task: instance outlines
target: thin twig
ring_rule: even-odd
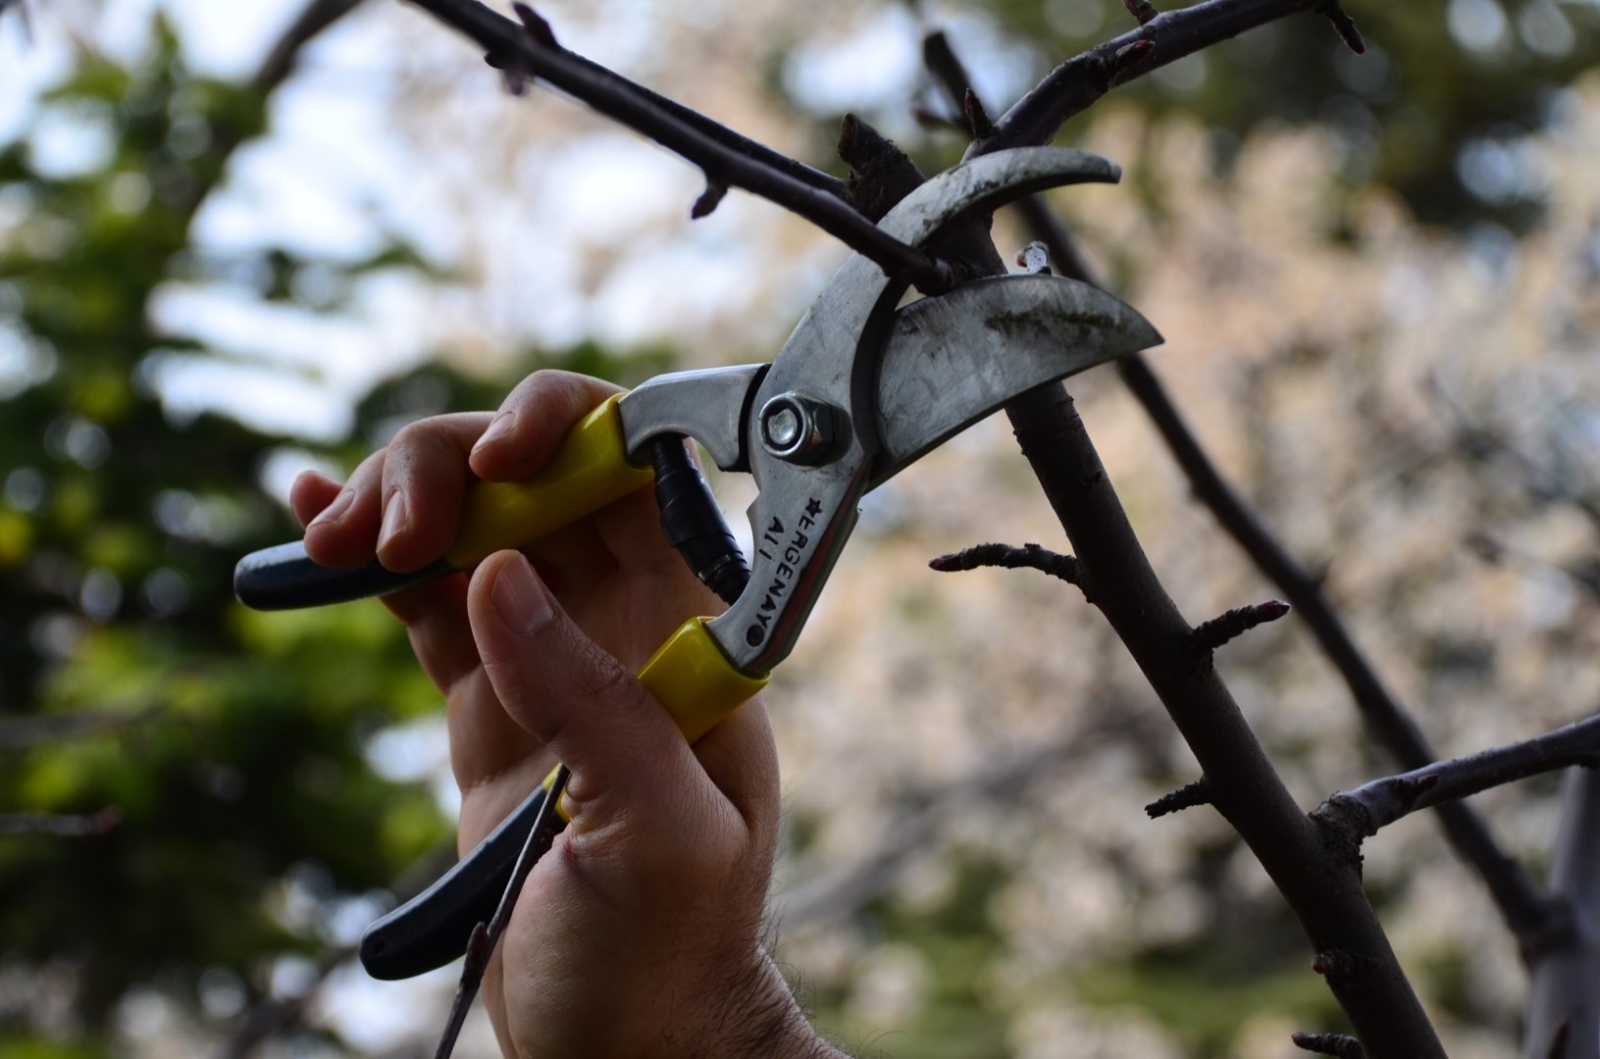
[[[1290,612],[1291,605],[1281,600],[1269,600],[1262,603],[1236,608],[1203,623],[1194,630],[1193,643],[1196,648],[1203,651],[1213,651],[1248,631],[1261,625],[1279,620]]]
[[[984,543],[953,553],[937,557],[929,561],[929,568],[939,572],[963,572],[985,567],[1038,570],[1075,586],[1083,588],[1079,563],[1074,557],[1053,552],[1035,543],[1028,543],[1021,547],[1000,543]]]
[[[569,94],[593,109],[654,140],[705,170],[708,184],[740,187],[798,214],[880,265],[888,273],[914,284],[925,293],[941,293],[956,281],[948,264],[883,232],[844,201],[831,179],[750,141],[682,107],[564,49],[543,44],[525,32],[522,27],[473,0],[411,0],[486,49],[491,63],[502,68],[516,68]]]
[[[1468,797],[1487,789],[1572,766],[1595,767],[1600,764],[1600,714],[1531,739],[1434,764],[1396,776],[1374,780],[1353,789],[1334,794],[1312,813],[1313,818],[1352,837],[1365,837],[1415,811]]]
[[[1145,807],[1145,811],[1152,820],[1191,808],[1212,804],[1214,793],[1213,788],[1208,778],[1202,777],[1170,792]]]
[[[302,11],[300,15],[277,40],[253,79],[253,87],[262,94],[269,93],[290,76],[305,45],[335,22],[347,14],[360,4],[362,0],[313,0]]]
[[[1339,1059],[1365,1059],[1365,1053],[1360,1043],[1356,1038],[1341,1034],[1298,1032],[1291,1035],[1292,1042],[1299,1048],[1306,1051]]]
[[[996,135],[979,145],[982,153],[999,148],[1047,143],[1069,118],[1085,110],[1114,87],[1245,32],[1293,14],[1318,7],[1325,0],[1212,0],[1165,13],[1146,25],[1086,51],[1060,65],[1013,106],[996,124]],[[1139,41],[1148,41],[1152,48],[1135,64],[1118,61],[1118,54]]]
[[[497,944],[506,928],[526,880],[536,863],[551,848],[558,832],[556,811],[570,777],[568,767],[561,763],[557,768],[501,899],[489,923],[476,925],[469,940],[461,980],[434,1059],[449,1059]]]

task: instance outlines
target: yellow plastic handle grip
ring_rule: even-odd
[[[728,660],[707,629],[707,619],[697,617],[688,620],[658,649],[639,671],[638,680],[668,711],[691,745],[766,685],[768,677],[751,677],[736,669]],[[552,770],[542,783],[547,792],[552,787],[556,771]],[[563,820],[571,821],[563,801],[556,810]]]
[[[617,500],[654,480],[652,467],[636,467],[628,462],[618,405],[622,395],[613,395],[582,419],[567,435],[549,462],[536,476],[518,483],[478,482],[468,490],[461,532],[444,558],[454,568],[469,569],[497,550],[520,547]]]
[[[739,706],[759,692],[767,684],[768,676],[752,677],[733,667],[708,630],[706,618],[693,618],[686,622],[655,652],[637,674],[640,682],[667,710],[691,745]]]

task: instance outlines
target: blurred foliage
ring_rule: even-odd
[[[166,416],[152,381],[161,356],[212,353],[154,331],[147,306],[160,283],[256,277],[260,297],[327,314],[341,312],[354,279],[375,269],[423,267],[415,252],[397,241],[362,262],[310,261],[278,248],[240,259],[210,258],[187,247],[190,218],[222,177],[230,150],[265,129],[264,99],[248,89],[188,74],[169,28],[158,22],[153,52],[131,69],[90,57],[44,101],[43,111],[94,123],[111,145],[93,171],[62,178],[37,171],[25,138],[0,150],[0,738],[0,814],[46,814],[64,820],[109,811],[110,829],[76,838],[43,833],[0,836],[0,1057],[97,1056],[117,1051],[111,1031],[131,989],[154,989],[192,1015],[206,1008],[221,1027],[267,995],[279,958],[353,940],[332,918],[363,894],[367,914],[380,910],[397,875],[449,838],[450,829],[425,785],[387,782],[372,771],[366,744],[383,728],[438,708],[439,696],[414,664],[400,627],[373,602],[314,612],[256,614],[238,607],[230,592],[232,567],[242,553],[296,536],[295,526],[257,482],[265,459],[288,442],[208,413],[179,423]],[[381,386],[357,409],[355,437],[323,454],[353,462],[403,423],[424,414],[496,405],[508,385],[432,367]],[[590,345],[554,358],[530,357],[519,369],[550,364],[615,377],[623,362]],[[77,735],[35,740],[42,722],[84,718]]]

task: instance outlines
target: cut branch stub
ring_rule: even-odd
[[[1203,777],[1171,792],[1144,807],[1150,819],[1155,819],[1187,809],[1212,804],[1214,793],[1213,788],[1209,780]]]
[[[1358,1039],[1347,1035],[1330,1033],[1297,1032],[1291,1035],[1291,1039],[1295,1046],[1305,1051],[1341,1059],[1365,1059],[1365,1053]]]
[[[1215,650],[1253,628],[1282,618],[1291,611],[1290,603],[1279,600],[1269,600],[1262,603],[1234,609],[1204,623],[1194,630],[1193,641],[1195,647],[1203,651]]]

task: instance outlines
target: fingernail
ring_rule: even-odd
[[[507,625],[525,635],[531,635],[554,619],[554,613],[549,595],[532,570],[526,559],[519,555],[501,567],[491,594],[494,607],[501,620]]]
[[[314,518],[308,526],[337,522],[351,506],[355,497],[354,489],[345,488],[335,499],[332,503]]]
[[[515,415],[510,412],[505,412],[496,417],[475,444],[473,448],[473,453],[493,444],[500,439],[509,435],[515,424]]]
[[[409,512],[404,492],[396,492],[387,503],[377,546],[380,551],[386,547],[392,539],[407,528],[409,524]]]

